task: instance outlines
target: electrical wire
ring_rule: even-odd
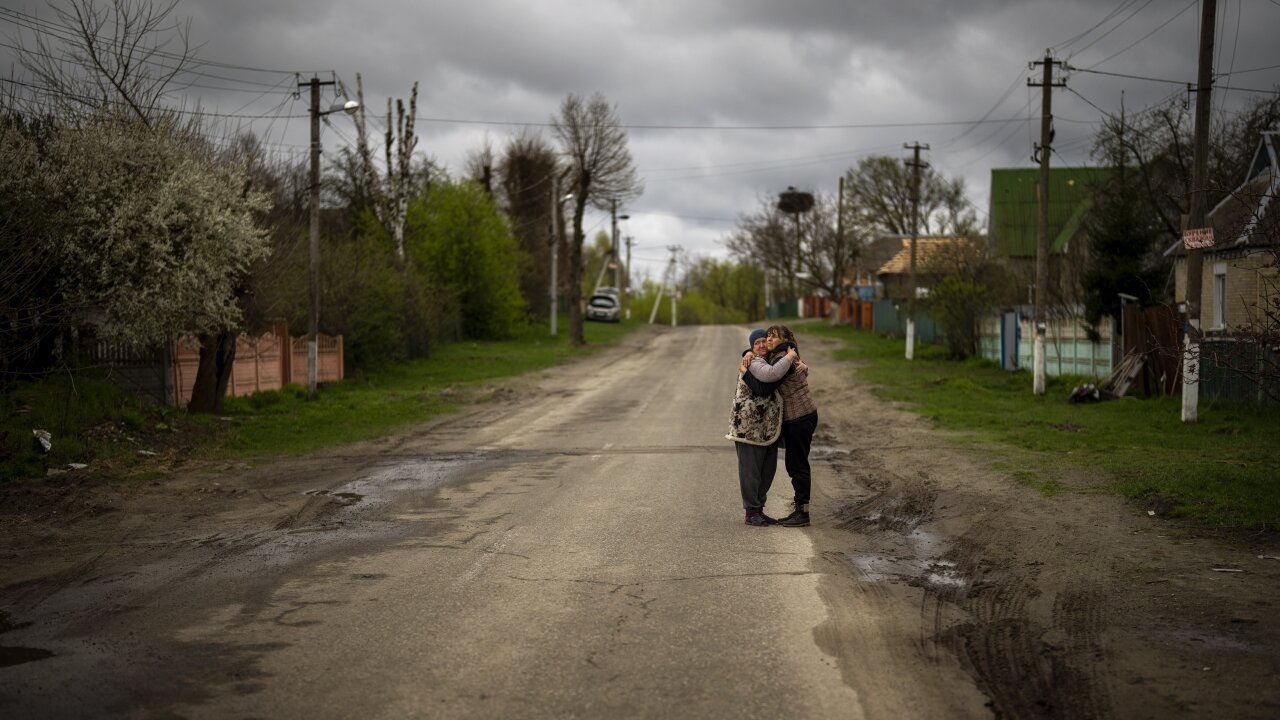
[[[1145,81],[1171,84],[1182,85],[1186,85],[1193,84],[1187,81],[1151,77],[1124,73],[1105,71],[1088,68],[1080,68],[1064,64],[1063,68],[1071,72],[1077,72]]]
[[[1240,28],[1243,11],[1243,3],[1237,0],[1237,19],[1229,69],[1226,75],[1230,76],[1234,70],[1234,66],[1236,58],[1236,53],[1238,49]],[[1219,108],[1219,112],[1225,108],[1226,100],[1226,94],[1220,95]]]
[[[1088,29],[1076,35],[1069,39],[1051,47],[1055,50],[1061,51],[1065,51],[1068,46],[1082,39],[1090,33],[1097,29],[1120,13],[1129,5],[1138,0],[1122,0],[1122,2],[1117,6],[1100,21]]]
[[[1144,4],[1135,9],[1128,15],[1110,29],[1092,41],[1088,44],[1072,53],[1072,56],[1083,52],[1108,36],[1113,32],[1121,27],[1151,3],[1154,0],[1148,0]]]
[[[1280,69],[1280,65],[1273,65],[1247,69],[1246,70],[1234,71],[1230,73],[1224,73],[1216,74],[1215,77],[1225,77],[1231,75],[1249,74],[1250,73],[1276,69]]]
[[[78,29],[64,24],[42,19],[36,16],[0,6],[0,20],[5,20],[38,32],[45,32],[63,40],[74,39],[79,33]],[[318,74],[329,72],[328,70],[310,70],[266,68],[203,59],[195,61],[198,66],[219,68],[273,74],[280,73],[292,75],[299,74]],[[174,60],[192,60],[190,56],[169,52],[156,48],[151,51],[156,56]],[[115,43],[118,49],[123,49],[123,43],[111,38],[96,38],[107,45]],[[58,35],[59,32],[72,34],[72,38]]]
[[[1175,14],[1152,30],[1124,48],[1089,66],[1089,69],[1095,68],[1126,52],[1147,39],[1179,17],[1192,7],[1196,5],[1199,0],[1192,0],[1186,6]]]
[[[879,146],[874,148],[860,149],[854,149],[831,153],[785,158],[777,158],[769,160],[751,161],[713,165],[704,165],[667,168],[646,169],[645,173],[676,172],[685,172],[703,170],[737,168],[760,167],[771,165],[786,165],[811,161],[819,161],[844,158],[861,155],[895,146]]]
[[[49,88],[7,78],[0,77],[0,82],[35,90],[39,92],[57,95],[88,104],[106,103],[128,108],[128,104],[122,101],[105,98],[93,98],[66,91]],[[223,113],[189,110],[174,108],[156,108],[159,110],[185,116],[236,119],[267,119],[281,117],[277,115],[258,115]],[[293,115],[292,117],[310,117],[307,115]]]
[[[1013,93],[1027,75],[1027,70],[1020,70],[1012,82],[995,102],[979,120],[964,130],[961,134],[946,142],[948,143],[955,142],[965,137],[991,116]]]
[[[616,127],[631,130],[702,130],[725,131],[773,131],[863,129],[871,129],[950,126],[987,123],[1003,123],[1016,118],[918,122],[863,123],[799,125],[671,125],[649,124],[620,124]],[[555,123],[457,118],[442,118],[417,116],[414,121],[443,124],[516,126],[521,127],[554,127]]]

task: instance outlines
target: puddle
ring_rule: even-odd
[[[943,587],[963,587],[967,581],[965,577],[959,573],[954,562],[943,560],[928,562],[929,572],[925,579],[931,585]]]
[[[433,490],[462,471],[485,460],[486,456],[482,454],[460,454],[447,456],[398,461],[375,469],[370,473],[329,492],[333,496],[347,500],[348,504],[362,502],[366,505],[379,505],[387,503],[397,494],[407,492],[424,492]]]
[[[44,649],[21,647],[12,647],[0,646],[0,667],[7,667],[34,661],[42,660],[54,656],[53,652]]]
[[[357,503],[364,498],[364,495],[352,492],[335,492],[327,490],[310,490],[303,493],[304,495],[313,496],[327,496],[336,498],[342,500],[345,504],[350,505]]]
[[[7,667],[48,658],[55,654],[51,651],[37,648],[0,646],[0,667]],[[0,611],[0,634],[27,627],[30,623],[15,624],[11,622],[8,614]]]
[[[850,449],[813,445],[810,450],[810,459],[828,459],[838,457],[848,457],[852,452]]]
[[[949,546],[941,535],[929,531],[916,529],[902,537],[904,547],[901,553],[844,553],[846,560],[861,572],[864,579],[874,582],[899,583],[918,586],[926,585],[936,588],[963,588],[970,580],[958,571],[956,563],[939,557],[945,553]]]

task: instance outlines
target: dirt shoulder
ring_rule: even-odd
[[[848,367],[833,363],[811,379],[822,417],[814,455],[828,454],[833,473],[831,487],[815,489],[823,506],[814,508],[820,546],[841,556],[857,579],[877,589],[868,596],[889,606],[908,602],[919,608],[919,640],[956,655],[988,698],[997,717],[1165,718],[1174,717],[1268,718],[1280,716],[1280,624],[1277,620],[1280,550],[1274,537],[1245,541],[1194,537],[1188,528],[1115,498],[1072,488],[1049,498],[988,467],[996,453],[962,449],[928,420],[876,398]]]

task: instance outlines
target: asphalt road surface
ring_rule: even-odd
[[[724,439],[744,329],[704,326],[648,335],[629,352],[611,352],[534,379],[512,399],[393,439],[223,477],[216,484],[278,489],[307,502],[270,526],[242,514],[212,532],[205,521],[104,548],[91,567],[68,568],[72,582],[8,586],[3,605],[29,626],[7,637],[53,656],[0,669],[0,706],[7,717],[514,718],[791,718],[990,717],[987,700],[953,658],[923,637],[920,604],[900,605],[863,583],[823,536],[830,528],[756,528],[743,525],[732,443]],[[815,484],[829,487],[838,447],[815,447]],[[769,511],[783,514],[791,492],[781,462]]]

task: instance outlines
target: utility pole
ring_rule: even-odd
[[[553,176],[551,184],[548,242],[550,250],[549,312],[550,336],[555,337],[557,333],[558,310],[557,305],[557,276],[559,233],[558,212],[561,206],[561,200],[559,196],[558,182]]]
[[[626,249],[626,264],[623,279],[622,298],[625,305],[624,318],[630,320],[630,297],[631,285],[630,280],[631,258],[631,250],[634,243],[634,237],[629,235],[625,237]]]
[[[1195,108],[1194,145],[1190,210],[1186,229],[1200,229],[1206,226],[1207,202],[1205,190],[1207,178],[1208,135],[1210,122],[1213,50],[1216,15],[1216,0],[1203,0],[1200,27],[1199,58]],[[1184,340],[1181,418],[1182,422],[1196,422],[1198,417],[1201,323],[1201,308],[1203,260],[1201,248],[1188,246],[1186,265],[1186,294],[1185,303],[1188,325]]]
[[[1042,105],[1041,138],[1036,148],[1039,164],[1038,201],[1039,216],[1038,221],[1034,307],[1033,393],[1037,395],[1044,395],[1046,387],[1045,348],[1047,323],[1046,310],[1049,281],[1049,249],[1048,226],[1050,162],[1053,133],[1051,108],[1052,87],[1065,87],[1065,82],[1053,82],[1053,68],[1055,64],[1062,65],[1047,52],[1042,61],[1035,61],[1030,65],[1043,65],[1042,83],[1035,83],[1028,78],[1028,87],[1042,87]]]
[[[658,295],[654,302],[649,319],[649,324],[654,324],[657,312],[661,302],[664,290],[666,290],[669,282],[672,286],[670,290],[672,296],[673,310],[673,324],[674,322],[674,281],[676,270],[677,253],[680,249],[679,246],[668,246],[668,249],[672,254],[667,267],[664,273],[662,282],[659,287]]]
[[[844,230],[844,175],[841,175],[838,182],[837,209],[837,246],[839,250],[834,254],[838,257],[843,258],[845,237]],[[843,283],[845,268],[833,268],[833,278],[834,298],[835,302],[831,310],[830,324],[833,328],[839,324],[840,309],[843,297]]]
[[[613,282],[612,287],[616,288],[620,287],[618,280],[618,226],[617,199],[611,200],[611,211],[610,260],[606,265],[613,263]]]
[[[913,151],[913,158],[905,164],[913,169],[911,196],[912,209],[909,269],[909,284],[905,357],[908,361],[913,359],[915,335],[915,303],[917,292],[917,251],[918,229],[918,212],[920,188],[920,171],[928,165],[920,161],[920,151],[930,149],[929,145],[916,142],[902,146]]]
[[[320,257],[319,237],[320,231],[320,209],[319,205],[320,191],[320,85],[335,85],[334,81],[322,81],[315,77],[298,85],[310,87],[310,188],[309,247],[309,309],[308,332],[307,398],[315,399],[317,383],[319,301],[319,279]]]

